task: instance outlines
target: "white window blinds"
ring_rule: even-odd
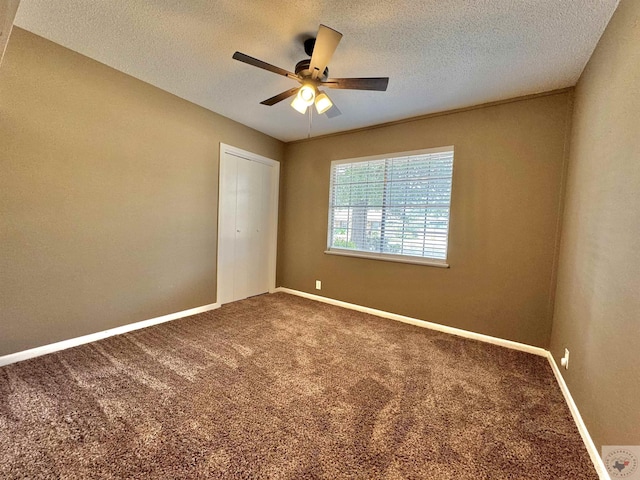
[[[332,162],[331,175],[328,246],[330,251],[359,252],[382,256],[397,256],[420,257],[444,262],[447,257],[447,252],[453,165],[453,148],[449,148],[377,159],[337,161]]]

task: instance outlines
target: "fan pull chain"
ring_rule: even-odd
[[[308,131],[308,135],[307,137],[309,140],[311,131],[312,123],[312,115],[313,109],[311,108],[309,108],[309,116]]]

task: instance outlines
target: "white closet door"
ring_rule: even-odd
[[[222,304],[234,301],[234,281],[236,234],[236,212],[237,170],[238,164],[236,157],[221,153],[220,166],[219,196],[218,211],[219,217],[218,224],[217,293],[217,302]]]
[[[268,240],[270,187],[271,167],[262,163],[238,158],[237,163],[236,218],[235,259],[234,280],[234,301],[269,291],[268,282]]]
[[[240,274],[240,281],[235,284],[239,287],[236,295],[239,299],[264,293],[269,290],[269,284],[268,269],[269,265],[268,250],[269,216],[271,167],[260,162],[248,161],[240,161],[238,171],[238,201],[237,224],[241,239],[236,245],[240,246],[242,266],[235,271]],[[240,259],[237,253],[235,258]]]
[[[222,304],[268,292],[272,282],[273,259],[270,258],[273,236],[275,231],[273,206],[274,184],[277,189],[277,172],[273,165],[240,157],[225,152],[221,157],[220,174],[219,230],[218,281],[218,301]]]

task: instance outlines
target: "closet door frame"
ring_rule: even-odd
[[[225,156],[230,155],[247,160],[261,163],[271,167],[271,180],[269,217],[268,248],[268,293],[274,293],[276,285],[276,265],[278,221],[279,178],[280,174],[280,163],[274,160],[224,143],[220,143],[218,186],[217,231],[217,248],[216,269],[217,273],[216,292],[216,302],[221,304],[221,285],[223,281],[221,265],[223,256],[234,253],[224,251],[224,242],[221,249],[221,239],[223,232],[221,228],[221,207],[224,203],[222,197],[223,192],[222,185]]]

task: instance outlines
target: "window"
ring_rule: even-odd
[[[435,149],[359,159],[334,161],[331,165],[331,178],[327,253],[368,257],[415,263],[424,263],[446,266],[453,167],[453,146]]]

